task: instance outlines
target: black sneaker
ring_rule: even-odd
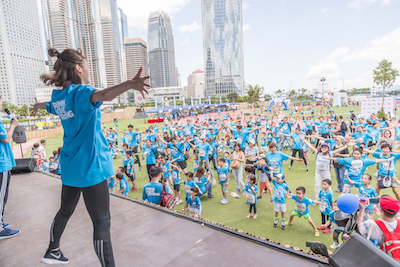
[[[48,249],[46,253],[42,259],[41,260],[42,263],[51,264],[68,264],[69,262],[70,261],[66,258],[64,256],[61,251],[62,250],[54,251],[50,250],[52,249]]]
[[[307,165],[306,167],[306,171],[309,172],[309,169]]]

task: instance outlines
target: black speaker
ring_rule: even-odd
[[[24,127],[23,125],[18,125],[15,129],[12,136],[13,141],[18,144],[22,143],[26,143],[26,136],[25,132]]]
[[[384,267],[399,266],[400,264],[388,255],[378,248],[370,241],[358,234],[356,233],[350,235],[348,240],[343,243],[331,256],[329,259],[329,263],[334,267],[351,266],[374,267]]]
[[[30,172],[34,171],[36,164],[35,160],[32,158],[23,158],[21,159],[15,159],[16,163],[16,166],[12,168],[11,172],[14,173],[21,173]]]

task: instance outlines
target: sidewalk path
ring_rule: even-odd
[[[44,138],[43,137],[37,138],[36,138],[28,140],[27,142],[22,144],[23,155],[24,153],[25,155],[28,151],[33,145],[35,143],[39,142],[39,141]],[[22,154],[21,156],[21,151],[20,144],[17,144],[13,146],[12,151],[13,149],[14,158],[22,158],[23,156]]]

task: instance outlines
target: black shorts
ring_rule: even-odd
[[[129,180],[133,181],[131,182],[135,181],[135,174],[134,172],[132,176],[131,175],[127,176],[129,177]]]
[[[131,147],[132,155],[134,155],[138,153],[138,147],[137,146],[135,147]]]
[[[372,141],[369,141],[368,144],[368,148],[374,146],[374,145]]]
[[[179,166],[180,166],[183,171],[184,168],[185,170],[187,166],[187,162],[184,160],[182,161],[177,162]]]
[[[308,135],[312,135],[313,130],[307,130],[306,134]]]
[[[174,190],[178,192],[180,192],[180,184],[176,184],[175,186],[174,184]]]

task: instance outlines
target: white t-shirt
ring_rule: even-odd
[[[46,151],[44,146],[40,145],[38,149],[39,152],[43,154],[43,157],[40,159],[46,160],[47,159],[46,155]]]
[[[326,159],[323,158],[326,157],[333,157],[333,156],[332,152],[329,151],[325,156],[323,153],[319,152],[316,155],[316,169],[319,170],[325,170],[329,171],[330,169],[330,160]]]
[[[384,237],[385,237],[382,231],[379,227],[375,222],[374,220],[368,219],[359,225],[359,230],[360,234],[365,236],[366,237],[368,236],[369,230],[370,232],[370,239],[376,239],[380,247],[382,245],[384,241]],[[378,220],[382,220],[389,232],[393,233],[397,226],[397,220],[394,220],[394,222],[388,222],[381,219]]]

